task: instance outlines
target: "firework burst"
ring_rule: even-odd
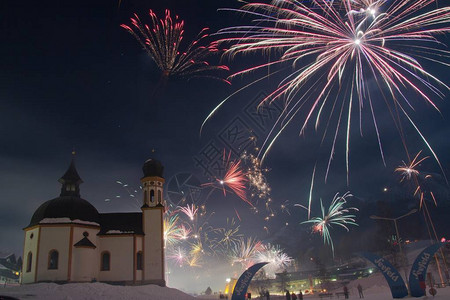
[[[185,250],[183,248],[179,247],[176,248],[168,252],[167,258],[173,261],[179,266],[183,266],[183,265],[187,259],[187,255]]]
[[[173,19],[169,10],[165,10],[165,19],[158,19],[154,12],[150,9],[149,14],[151,21],[151,25],[143,24],[140,19],[135,13],[131,20],[131,26],[124,24],[120,25],[136,38],[136,39],[162,72],[162,76],[166,78],[173,76],[188,77],[199,76],[210,77],[220,79],[210,74],[211,72],[219,70],[228,70],[228,67],[224,65],[215,66],[208,63],[205,58],[219,50],[213,44],[208,46],[202,46],[203,40],[209,36],[205,33],[209,28],[204,28],[192,42],[183,51],[180,47],[184,36],[184,22],[176,16]]]
[[[248,180],[248,184],[251,192],[252,197],[256,196],[261,199],[269,197],[271,189],[268,183],[264,174],[269,171],[267,168],[262,168],[260,159],[256,156],[250,153],[250,154],[244,151],[241,156],[241,160],[248,166],[246,176]]]
[[[282,270],[287,268],[292,263],[292,258],[287,255],[279,246],[269,244],[263,245],[256,255],[255,261],[256,263],[261,262],[267,262],[269,263],[263,267],[265,271],[267,276],[271,278],[276,278],[276,273]]]
[[[234,218],[230,219],[227,218],[227,226],[223,228],[218,228],[214,230],[215,232],[218,236],[216,244],[216,247],[219,246],[226,250],[227,250],[233,247],[236,247],[243,235],[239,233],[239,231],[240,225],[236,225]]]
[[[236,195],[251,206],[254,205],[246,198],[246,184],[248,180],[245,173],[242,168],[241,162],[242,161],[238,159],[234,160],[231,159],[231,150],[228,155],[226,153],[224,149],[223,158],[223,163],[225,167],[225,172],[224,176],[220,178],[216,178],[213,182],[209,183],[203,184],[203,186],[209,186],[223,191],[224,196],[226,197],[227,189],[232,191]]]
[[[262,249],[262,243],[253,238],[246,238],[248,239],[241,238],[238,244],[233,248],[231,250],[230,258],[232,265],[236,264],[240,264],[243,269],[247,269],[254,264],[256,255],[258,251]]]
[[[326,212],[322,202],[320,200],[321,206],[322,217],[315,217],[301,223],[302,224],[312,224],[311,228],[313,233],[319,233],[323,238],[324,244],[329,244],[331,247],[334,256],[334,247],[331,235],[329,230],[333,225],[337,225],[344,228],[349,231],[348,225],[352,225],[359,226],[355,221],[355,215],[348,213],[351,211],[358,211],[358,209],[353,207],[347,208],[343,207],[347,203],[346,198],[353,196],[348,192],[341,196],[337,193],[334,197],[329,207],[327,212]]]
[[[170,245],[172,245],[179,242],[180,240],[180,236],[181,234],[180,229],[178,226],[178,219],[179,221],[178,215],[172,215],[166,214],[164,217],[163,226],[164,224],[164,238],[165,246]]]
[[[192,255],[187,262],[187,264],[191,267],[200,267],[202,266],[201,261],[201,256],[197,254],[198,255]]]
[[[217,33],[223,36],[217,43],[228,47],[226,54],[231,57],[241,54],[258,53],[270,54],[271,61],[234,73],[231,78],[269,69],[269,73],[247,86],[260,81],[283,70],[273,71],[275,66],[292,70],[261,103],[283,101],[284,109],[261,147],[260,157],[263,161],[275,141],[286,127],[300,112],[303,117],[300,133],[304,133],[308,124],[313,123],[317,131],[324,118],[323,140],[329,134],[332,138],[330,154],[327,165],[326,180],[332,160],[339,132],[345,127],[346,163],[347,175],[349,168],[350,129],[354,123],[359,123],[359,130],[362,135],[362,123],[366,115],[370,118],[376,131],[380,153],[384,163],[384,157],[377,119],[378,112],[387,110],[377,102],[385,103],[403,140],[400,115],[415,129],[440,165],[439,159],[409,114],[414,106],[409,96],[412,92],[433,107],[438,109],[431,96],[445,97],[440,88],[448,90],[448,86],[423,68],[417,58],[448,66],[449,51],[434,36],[450,32],[450,7],[436,8],[435,0],[343,0],[339,1],[315,0],[302,2],[295,0],[278,0],[271,3],[249,3],[237,10],[229,9],[254,17],[255,25],[225,28]],[[204,123],[234,94],[221,102],[205,119]],[[353,121],[353,115],[359,115],[359,122]]]
[[[179,227],[177,234],[180,240],[186,240],[188,239],[190,234],[192,230],[191,228],[187,227],[183,224],[182,223]]]
[[[280,206],[280,208],[282,212],[287,214],[290,215],[289,206],[289,200],[285,200]]]
[[[401,181],[406,180],[410,180],[413,176],[417,176],[419,175],[419,171],[417,170],[417,166],[418,166],[424,161],[430,157],[428,156],[419,159],[419,157],[422,151],[419,151],[412,161],[408,164],[406,164],[403,160],[403,164],[395,169],[395,172],[399,172],[400,173],[402,177]]]
[[[198,210],[199,209],[195,207],[195,204],[192,204],[190,207],[189,203],[186,207],[180,207],[179,211],[184,213],[187,217],[188,216],[191,221],[193,221],[195,217]]]
[[[421,149],[416,155],[412,161],[408,164],[404,162],[394,170],[400,174],[402,178],[401,178],[400,182],[404,181],[408,181],[412,183],[415,189],[413,195],[419,198],[419,207],[422,208],[424,203],[425,199],[431,198],[437,207],[437,201],[434,193],[430,190],[429,185],[432,178],[431,174],[423,174],[419,171],[417,167],[424,161],[430,157],[427,156],[420,158],[422,151]]]
[[[190,251],[190,255],[193,256],[197,255],[201,255],[205,253],[205,250],[204,250],[202,241],[199,239],[192,243]]]

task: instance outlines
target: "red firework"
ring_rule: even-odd
[[[248,180],[246,175],[242,168],[241,159],[231,160],[231,150],[227,155],[224,149],[223,161],[226,171],[223,177],[217,177],[213,182],[204,184],[204,186],[211,186],[222,190],[225,197],[227,192],[231,190],[237,196],[250,205],[253,206],[253,204],[247,199],[246,194],[246,184]]]

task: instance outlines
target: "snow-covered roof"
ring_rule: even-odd
[[[71,218],[64,217],[62,218],[45,218],[40,221],[39,224],[52,224],[69,223],[76,224],[89,225],[100,226],[100,224],[95,222],[85,221],[77,219],[73,220],[69,219]]]
[[[135,232],[133,231],[129,231],[113,230],[109,230],[104,234],[131,234]]]

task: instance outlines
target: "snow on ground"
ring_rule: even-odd
[[[14,287],[0,288],[0,300],[4,296],[14,297],[19,299],[62,300],[93,300],[106,299],[111,300],[115,299],[128,300],[136,300],[140,299],[151,300],[191,300],[195,298],[176,289],[170,288],[165,288],[154,285],[134,286],[123,286],[111,285],[103,283],[72,283],[60,285],[53,283],[40,283],[36,284],[31,284]]]
[[[350,293],[350,299],[359,299],[357,288],[358,283],[363,287],[364,299],[367,300],[376,300],[393,299],[390,290],[386,281],[381,273],[374,273],[373,275],[368,277],[355,280],[351,282],[347,285],[349,289]],[[421,299],[450,300],[450,287],[442,288],[436,288],[437,293],[434,298],[430,295],[423,297],[418,298],[410,297],[406,297],[402,299]],[[343,290],[339,290],[335,291],[331,291],[334,293],[336,292],[340,292]],[[427,292],[428,294],[429,287],[427,287]],[[344,297],[340,297],[341,299]]]
[[[11,287],[0,287],[0,300],[4,296],[9,296],[25,300],[29,299],[52,300],[99,300],[103,299],[112,300],[135,300],[139,299],[152,300],[194,300],[195,298],[176,289],[170,288],[165,288],[154,285],[134,286],[123,286],[111,285],[103,283],[75,283],[59,285],[54,283],[40,283]],[[365,300],[387,300],[392,298],[389,288],[381,273],[376,273],[369,277],[356,280],[349,283],[350,299],[359,299],[356,287],[359,283],[363,288]],[[450,300],[450,287],[444,288],[436,288],[437,294],[435,297],[429,296],[418,298],[405,298],[403,299],[438,300]],[[219,299],[218,296],[210,295],[212,296],[198,296],[201,300]],[[270,300],[284,300],[285,296],[279,296],[271,295]],[[307,295],[303,299],[320,299],[318,295]],[[342,288],[334,291],[329,291],[334,294],[332,300],[337,299],[336,292],[342,292]],[[255,294],[251,299],[258,299]],[[341,295],[338,299],[344,299]]]

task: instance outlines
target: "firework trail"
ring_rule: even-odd
[[[120,180],[116,180],[115,184],[118,184],[121,188],[121,190],[126,192],[125,196],[121,191],[120,193],[115,195],[114,198],[117,199],[127,199],[132,201],[134,203],[130,203],[133,207],[134,208],[139,210],[142,205],[141,198],[142,187],[140,186],[137,188],[131,186],[131,185]],[[103,200],[106,202],[111,202],[111,198],[107,198]]]
[[[352,225],[359,226],[355,221],[355,215],[348,213],[351,211],[358,211],[358,209],[353,207],[348,208],[344,208],[344,205],[347,203],[346,198],[353,196],[348,192],[341,196],[337,193],[334,197],[329,207],[327,212],[326,212],[321,200],[321,207],[322,217],[315,217],[309,220],[303,222],[300,224],[306,224],[310,223],[314,225],[311,226],[313,233],[319,233],[323,238],[324,244],[329,244],[331,247],[334,256],[334,247],[331,235],[329,230],[333,225],[337,225],[342,227],[349,231],[348,225]]]
[[[199,255],[194,255],[190,257],[188,261],[187,259],[187,264],[191,267],[199,267],[203,266],[201,264],[201,256]]]
[[[411,182],[414,186],[414,196],[417,196],[419,199],[419,207],[422,208],[425,200],[429,196],[437,207],[436,197],[429,187],[429,184],[432,177],[430,174],[423,174],[416,168],[423,162],[429,158],[429,156],[427,156],[420,158],[422,151],[421,149],[416,155],[412,161],[408,164],[404,162],[399,166],[394,171],[400,173],[401,177],[400,182],[407,181]]]
[[[376,132],[381,156],[384,163],[384,157],[376,113],[387,109],[379,107],[378,102],[384,102],[405,145],[400,116],[403,115],[425,143],[442,169],[439,159],[409,114],[414,107],[409,95],[418,96],[437,110],[431,96],[445,97],[439,88],[449,90],[448,86],[423,68],[417,58],[448,66],[449,51],[434,36],[449,33],[450,7],[436,8],[435,0],[356,0],[342,0],[338,1],[316,0],[302,2],[294,0],[278,0],[271,3],[248,3],[240,9],[228,9],[254,17],[254,25],[225,28],[217,33],[223,36],[216,43],[227,47],[225,54],[231,57],[241,54],[257,53],[270,54],[271,61],[234,73],[230,79],[267,69],[269,73],[244,87],[245,88],[283,70],[292,70],[261,103],[283,101],[284,109],[264,142],[259,155],[263,161],[275,141],[286,127],[300,112],[303,117],[300,133],[304,134],[308,124],[314,123],[316,131],[325,118],[322,142],[329,133],[332,137],[331,148],[327,166],[326,179],[332,162],[339,131],[345,128],[346,165],[348,181],[350,134],[353,123],[358,124],[362,136],[362,122],[368,114]],[[207,117],[201,126],[229,99],[232,95],[220,103]],[[368,81],[375,83],[376,88],[369,86]],[[353,121],[354,115],[359,115],[359,121]],[[271,71],[276,67],[281,67],[276,71]]]
[[[286,268],[291,264],[292,258],[287,255],[279,246],[274,245],[268,244],[262,246],[260,250],[257,251],[255,259],[255,263],[262,262],[269,262],[264,267],[266,274],[269,278],[275,278],[277,273]]]
[[[165,19],[158,19],[154,12],[150,9],[149,14],[151,21],[151,25],[143,24],[140,19],[135,13],[131,20],[131,26],[124,24],[120,25],[136,38],[136,39],[162,72],[162,77],[166,78],[174,76],[185,77],[189,77],[200,76],[221,79],[210,74],[211,72],[221,70],[228,70],[228,67],[224,65],[215,66],[208,63],[205,58],[212,54],[219,52],[214,44],[206,46],[202,46],[203,40],[209,36],[205,32],[209,29],[205,27],[191,43],[184,49],[180,48],[184,35],[184,21],[180,20],[177,15],[173,20],[169,10],[165,10]]]
[[[246,184],[248,180],[245,173],[242,168],[241,160],[237,159],[235,160],[231,160],[231,150],[227,156],[224,149],[223,159],[223,163],[226,171],[222,178],[216,178],[214,182],[203,184],[203,186],[208,186],[212,187],[216,189],[221,189],[226,197],[227,188],[240,198],[251,206],[254,205],[246,198]]]
[[[433,192],[427,187],[432,177],[432,176],[428,174],[424,176],[424,178],[420,181],[420,185],[418,180],[417,182],[418,184],[414,193],[414,196],[418,196],[419,198],[419,207],[422,208],[425,198],[426,200],[426,195],[428,192],[433,201],[436,207],[437,205],[437,201],[435,196]]]
[[[436,207],[437,205],[437,201],[431,186],[433,177],[430,175],[418,170],[417,167],[421,165],[422,162],[429,158],[429,156],[427,156],[420,158],[422,151],[421,149],[416,155],[413,160],[410,160],[409,156],[410,164],[404,163],[394,170],[402,175],[400,182],[407,181],[415,187],[414,196],[419,198],[419,208],[422,212],[430,239],[439,242],[440,238],[438,237],[435,225],[426,201],[432,199]],[[441,249],[440,254],[443,261],[446,272],[448,272],[448,267],[444,257],[443,251]],[[437,255],[435,256],[436,262],[439,264]],[[442,276],[440,280],[443,280]]]

